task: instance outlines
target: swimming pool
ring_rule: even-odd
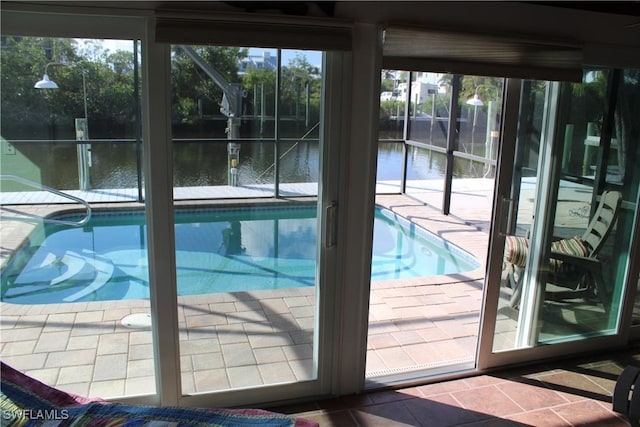
[[[316,276],[317,225],[315,204],[291,207],[256,207],[177,209],[175,215],[176,269],[179,296],[222,292],[233,292],[314,286]],[[47,224],[37,229],[30,235],[26,246],[15,254],[2,272],[2,300],[9,303],[26,304],[137,299],[149,297],[149,285],[145,218],[142,211],[113,210],[105,211],[96,210],[88,224],[78,229]],[[387,210],[376,207],[373,246],[372,281],[457,273],[477,268],[480,264],[467,253]]]

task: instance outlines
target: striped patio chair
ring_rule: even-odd
[[[605,241],[615,224],[622,199],[621,193],[617,191],[604,191],[601,196],[599,204],[583,235],[552,242],[550,258],[547,273],[547,284],[554,285],[552,289],[547,286],[545,298],[552,300],[559,300],[590,296],[597,296],[601,301],[606,311],[609,307],[609,293],[604,283],[602,272],[602,265],[597,256]],[[522,289],[522,280],[529,248],[529,241],[528,237],[512,236],[507,236],[505,242],[504,264],[508,275],[508,282],[512,290],[510,305],[515,308],[519,306]]]

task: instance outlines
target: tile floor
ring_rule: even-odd
[[[612,411],[611,399],[618,376],[627,365],[640,365],[640,346],[614,352],[515,369],[499,371],[479,376],[401,389],[376,392],[271,409],[300,416],[320,423],[324,427],[375,427],[414,426],[418,427],[487,426],[528,426],[553,427],[586,426],[592,427],[609,426],[630,426],[624,415]]]

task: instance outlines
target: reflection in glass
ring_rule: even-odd
[[[607,155],[613,148],[613,137],[620,135],[616,150],[626,151],[627,158],[615,156],[617,164],[625,164],[640,154],[637,143],[637,123],[625,113],[630,99],[638,99],[639,79],[630,77],[620,70],[604,70],[601,75],[611,73],[611,77],[596,91],[597,79],[587,79],[583,85],[561,83],[560,90],[567,95],[561,107],[567,110],[558,115],[569,122],[559,122],[553,132],[563,136],[555,141],[555,146],[546,145],[540,149],[552,150],[557,156],[541,153],[537,173],[529,179],[526,175],[527,157],[534,159],[537,141],[549,138],[544,132],[537,138],[530,139],[523,133],[517,144],[514,171],[514,190],[516,205],[522,211],[528,185],[544,185],[544,178],[556,176],[556,180],[548,182],[549,194],[537,189],[529,196],[531,219],[527,230],[526,219],[518,212],[518,222],[511,222],[505,246],[505,268],[493,350],[499,350],[583,339],[587,337],[615,333],[621,309],[629,262],[629,251],[637,210],[636,204],[640,174],[622,172],[624,168],[611,168],[611,159]],[[615,97],[615,118],[625,126],[617,127],[603,115],[607,108],[606,85],[618,84],[625,89]],[[528,117],[542,116],[534,103],[522,103],[527,115],[521,118],[521,129],[543,129]],[[523,96],[532,102],[539,87],[538,83],[528,83],[523,86]],[[598,117],[602,117],[601,137],[593,138]],[[611,170],[616,170],[617,178],[612,181]],[[594,162],[591,150],[598,151]],[[632,132],[622,131],[627,127],[636,130]],[[592,170],[591,174],[584,175],[585,169]],[[549,224],[543,224],[541,218],[546,218]],[[542,230],[548,228],[548,238]]]

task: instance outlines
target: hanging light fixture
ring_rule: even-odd
[[[477,89],[476,88],[476,92],[473,97],[468,99],[466,102],[466,104],[471,105],[476,107],[485,105],[484,104],[483,102],[479,97],[477,91]]]
[[[45,72],[42,79],[36,82],[34,86],[34,88],[39,89],[58,89],[58,85],[53,81],[49,79],[47,72],[49,65],[55,64],[59,64],[57,63],[48,63],[45,67]],[[60,64],[58,65],[62,65],[64,64]]]
[[[47,74],[44,74],[42,80],[39,81],[35,83],[34,87],[38,89],[57,89],[58,85],[54,82],[50,80]]]

